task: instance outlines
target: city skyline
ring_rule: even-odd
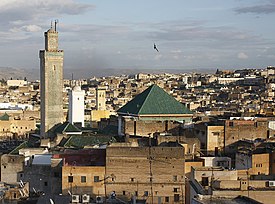
[[[132,2],[124,0],[115,1],[62,0],[34,1],[12,0],[0,2],[0,13],[1,19],[0,34],[1,48],[0,57],[1,61],[0,67],[14,67],[30,69],[39,69],[38,51],[44,47],[42,32],[50,27],[51,20],[59,19],[58,30],[60,36],[59,40],[60,48],[65,51],[64,69],[96,69],[101,68],[154,69],[190,69],[241,68],[252,67],[261,68],[274,64],[275,54],[275,38],[273,34],[275,29],[271,24],[275,14],[275,0],[260,1],[256,0],[238,0],[226,1],[210,0],[202,1],[197,0],[192,2],[176,0],[172,2],[163,0],[146,2],[145,0]],[[159,52],[153,49],[154,43],[158,46]]]

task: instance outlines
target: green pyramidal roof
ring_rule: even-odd
[[[66,122],[64,123],[59,125],[55,130],[56,133],[64,133],[73,132],[78,133],[82,131],[74,125],[68,122]]]
[[[126,104],[117,111],[118,113],[123,114],[143,115],[147,115],[168,114],[166,115],[173,114],[192,114],[192,112],[181,103],[177,101],[177,100],[162,89],[156,85],[152,85],[133,99]]]
[[[0,120],[3,121],[8,121],[10,116],[5,112],[5,115],[4,113],[1,117],[0,115]]]

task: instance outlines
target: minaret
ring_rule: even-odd
[[[102,86],[98,86],[96,89],[96,110],[106,110],[106,88]]]
[[[78,124],[81,124],[81,127],[84,127],[84,101],[85,91],[83,90],[81,90],[80,86],[76,86],[70,91],[69,92],[69,122],[78,126]]]
[[[41,103],[40,110],[41,124],[40,133],[43,138],[47,138],[53,136],[52,128],[56,125],[63,122],[63,57],[64,55],[63,50],[58,50],[58,33],[56,27],[57,21],[55,21],[55,26],[53,30],[52,26],[48,31],[44,33],[45,39],[45,50],[40,50],[40,93]]]

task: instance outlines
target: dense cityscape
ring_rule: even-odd
[[[1,179],[1,199],[25,203],[181,203],[273,203],[275,184],[275,153],[275,120],[274,115],[275,79],[275,67],[270,66],[260,69],[218,70],[212,74],[194,73],[171,74],[167,73],[158,74],[142,73],[132,75],[93,77],[82,79],[63,79],[63,50],[58,49],[58,34],[56,21],[45,33],[45,49],[40,50],[40,80],[33,81],[14,79],[1,79],[0,117]]]
[[[274,34],[275,0],[241,0],[230,1],[208,0],[199,1],[165,0],[113,1],[91,0],[37,0],[33,1],[19,0],[1,0],[0,6],[0,204],[275,204],[275,41]]]

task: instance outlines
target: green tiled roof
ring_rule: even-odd
[[[26,141],[22,143],[10,152],[10,154],[14,154],[12,155],[17,154],[18,154],[20,149],[24,148],[28,148],[29,146],[28,142]]]
[[[10,116],[6,113],[4,114],[1,116],[0,115],[0,120],[3,121],[8,121]]]
[[[70,132],[71,133],[77,133],[82,131],[74,125],[68,122],[66,122],[62,124],[55,129],[55,132],[58,133],[66,133]]]
[[[181,103],[177,101],[177,100],[162,89],[156,85],[152,85],[129,102],[118,110],[117,112],[123,114],[145,115],[170,114],[192,114],[192,112],[186,107]]]
[[[84,136],[74,135],[70,137],[64,145],[64,147],[82,148],[86,146],[91,146],[95,145],[104,144],[110,142],[114,142],[116,141],[114,137],[108,136]]]

